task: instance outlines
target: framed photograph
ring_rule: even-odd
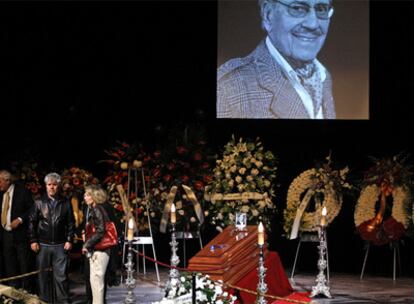
[[[236,218],[235,225],[237,230],[242,231],[246,229],[247,223],[247,214],[245,213],[237,212],[236,214]]]

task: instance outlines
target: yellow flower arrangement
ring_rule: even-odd
[[[219,231],[227,226],[234,223],[236,212],[247,213],[247,225],[257,224],[262,221],[267,230],[271,230],[271,216],[276,212],[276,207],[271,200],[276,196],[273,187],[276,176],[276,158],[271,151],[265,151],[258,137],[255,141],[244,141],[241,137],[237,143],[234,136],[231,141],[225,145],[222,158],[216,161],[216,166],[213,171],[214,175],[214,179],[208,186],[206,193],[207,200],[211,201],[208,212],[210,221]]]

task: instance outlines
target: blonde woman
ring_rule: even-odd
[[[104,235],[105,231],[105,222],[110,220],[102,204],[107,200],[107,194],[101,187],[94,185],[85,188],[84,199],[91,211],[86,223],[95,225],[95,231],[85,242],[82,249],[82,253],[87,255],[89,257],[90,273],[90,278],[89,276],[92,292],[93,304],[103,304],[105,301],[104,291],[105,287],[105,274],[108,264],[110,256],[110,248],[102,251],[93,249],[97,243],[98,244]]]

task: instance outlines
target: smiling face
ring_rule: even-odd
[[[283,3],[276,2],[268,3],[264,10],[263,18],[265,29],[267,30],[269,37],[273,44],[284,57],[303,62],[309,62],[315,59],[323,45],[329,28],[330,19],[321,19],[317,17],[314,7],[320,5],[329,5],[329,0],[283,0]],[[295,17],[290,14],[288,6],[292,4],[303,5],[310,7],[309,12],[302,17]]]

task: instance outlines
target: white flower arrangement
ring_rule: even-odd
[[[214,180],[210,183],[206,191],[207,200],[211,201],[209,208],[210,221],[219,231],[227,226],[233,224],[237,212],[242,212],[247,214],[247,224],[253,225],[261,222],[265,225],[267,230],[271,230],[271,216],[276,212],[276,208],[272,201],[275,197],[275,193],[273,187],[276,176],[276,158],[271,151],[265,151],[258,137],[254,142],[248,140],[245,142],[241,137],[237,143],[233,137],[231,141],[225,145],[222,158],[217,160],[214,170]],[[221,195],[221,199],[217,199],[217,195]]]
[[[351,185],[345,180],[349,170],[347,166],[341,170],[333,170],[330,165],[331,161],[329,155],[325,164],[319,168],[313,168],[303,172],[293,180],[289,187],[287,197],[287,206],[284,212],[284,220],[285,218],[284,229],[289,236],[294,222],[297,215],[298,209],[301,205],[305,208],[301,217],[299,231],[306,231],[304,232],[316,231],[320,222],[322,208],[326,207],[327,211],[326,220],[330,224],[338,214],[341,208],[343,199],[342,194],[343,188],[351,189]],[[315,205],[314,212],[306,211],[306,205],[307,207],[313,198]]]
[[[203,275],[199,273],[196,276],[196,302],[200,304],[233,304],[237,299],[237,297],[228,293],[224,288],[222,280],[216,281],[211,280],[208,275]],[[180,278],[180,282],[176,287],[169,290],[167,297],[158,302],[152,304],[188,304],[192,303],[192,275],[189,273],[183,273]]]

